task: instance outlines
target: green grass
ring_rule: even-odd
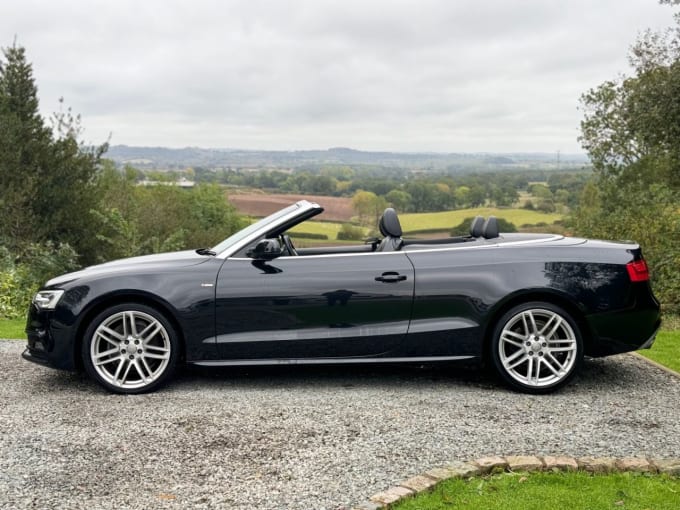
[[[521,209],[479,208],[466,209],[431,213],[420,213],[400,214],[399,218],[404,232],[427,229],[450,229],[459,224],[466,218],[480,215],[487,217],[491,215],[508,220],[518,227],[525,224],[552,223],[563,218],[561,214],[547,214],[529,210]]]
[[[295,232],[302,232],[306,233],[327,235],[329,240],[333,240],[337,238],[337,234],[341,227],[341,223],[313,221],[307,221],[297,225],[289,231],[293,237]]]
[[[0,338],[7,339],[25,339],[26,337],[24,330],[26,324],[26,320],[22,318],[23,319],[10,319],[0,320]]]
[[[463,509],[486,510],[510,510],[581,509],[598,510],[622,508],[628,510],[654,509],[659,510],[674,510],[680,508],[680,479],[663,475],[620,473],[605,475],[593,475],[583,472],[568,473],[504,473],[481,478],[472,478],[467,480],[453,479],[441,483],[431,491],[406,500],[392,508],[399,510],[445,510]]]
[[[674,331],[660,331],[657,338],[651,349],[638,351],[640,354],[665,366],[677,372],[680,372],[680,330]]]
[[[307,221],[296,226],[289,231],[291,236],[294,240],[295,246],[300,248],[331,245],[354,245],[361,244],[362,240],[346,241],[337,241],[337,235],[342,226],[342,223],[332,222]],[[296,232],[299,233],[322,234],[327,236],[327,240],[307,239],[294,237]],[[364,237],[367,237],[370,229],[364,228]]]

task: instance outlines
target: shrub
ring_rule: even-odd
[[[556,208],[554,203],[552,199],[542,199],[536,208],[539,211],[545,213],[552,213],[556,211]]]
[[[20,305],[26,301],[26,295],[17,280],[16,272],[4,270],[0,272],[0,318],[19,318],[21,314],[26,312],[26,308]]]
[[[225,198],[222,190],[218,185],[202,184],[188,190],[170,185],[139,186],[131,179],[114,168],[106,167],[102,173],[100,181],[104,197],[98,210],[91,210],[92,217],[99,225],[96,237],[99,261],[152,253],[213,246],[241,228],[243,221]]]
[[[5,247],[0,247],[0,318],[18,318],[24,316],[34,294],[48,279],[73,270],[77,267],[75,251],[67,244],[56,245],[50,241],[41,244],[33,243],[26,246],[24,252],[18,257],[14,258]]]
[[[292,238],[305,239],[328,240],[328,236],[325,234],[316,233],[300,232],[291,232],[290,234]]]
[[[447,229],[437,228],[432,228],[430,229],[422,229],[412,230],[405,232],[404,231],[404,235],[413,235],[432,234],[436,234],[441,233],[448,232]]]
[[[464,219],[461,223],[454,227],[451,231],[451,236],[464,236],[469,235],[470,231],[470,226],[474,218],[473,217],[469,217]],[[500,233],[510,233],[518,231],[516,226],[511,222],[502,218],[497,218],[498,225]]]
[[[360,227],[346,223],[342,225],[340,230],[337,235],[337,240],[362,240],[364,237],[364,230]]]

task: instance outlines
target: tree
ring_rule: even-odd
[[[317,175],[310,178],[309,186],[307,190],[304,190],[308,193],[329,196],[333,195],[336,191],[337,182],[336,179],[326,175]]]
[[[215,184],[204,184],[195,187],[188,195],[187,201],[188,209],[185,214],[186,220],[178,219],[188,230],[186,247],[192,248],[213,246],[227,237],[244,227],[241,217],[237,213],[234,207],[225,199],[224,190]]]
[[[668,304],[680,302],[680,188],[680,62],[680,19],[676,14],[677,30],[661,34],[648,32],[639,39],[630,51],[630,62],[634,70],[634,75],[608,81],[584,94],[580,100],[585,117],[581,123],[581,142],[591,159],[595,173],[594,182],[584,188],[581,203],[573,217],[573,226],[584,235],[606,238],[634,239],[642,244],[652,269],[655,290],[663,302]]]
[[[422,179],[416,179],[416,180],[406,183],[404,187],[405,191],[412,197],[412,204],[414,212],[424,212],[433,210],[433,196],[436,189],[434,185]]]
[[[80,117],[72,114],[70,109],[54,114],[53,121],[52,139],[46,152],[48,158],[38,175],[39,184],[33,204],[33,209],[40,222],[42,229],[38,241],[53,239],[70,244],[80,256],[83,263],[94,262],[99,251],[98,243],[94,242],[98,226],[91,213],[99,204],[99,190],[97,186],[97,179],[102,155],[108,148],[107,143],[94,147],[86,146],[79,138],[82,132],[80,125]]]
[[[419,212],[447,210],[453,207],[456,201],[455,192],[452,192],[448,184],[441,182],[434,183],[424,179],[417,179],[405,184],[404,189],[412,198],[411,203],[414,211]]]
[[[545,199],[553,199],[553,194],[548,186],[544,184],[538,183],[531,185],[529,190],[531,194],[538,198]]]
[[[201,184],[191,189],[183,189],[168,183],[163,183],[150,186],[139,186],[135,181],[135,172],[127,168],[121,173],[111,162],[105,161],[98,180],[101,202],[93,213],[100,225],[96,238],[98,243],[106,248],[99,252],[101,261],[130,256],[188,248],[211,247],[243,227],[240,217],[226,200],[222,189],[214,184]]]
[[[26,61],[25,49],[15,44],[3,50],[4,60],[0,60],[0,200],[3,210],[0,220],[0,236],[12,251],[19,254],[31,243],[44,243],[52,239],[71,244],[86,262],[91,262],[96,251],[95,234],[96,224],[89,212],[98,202],[95,183],[100,159],[107,145],[91,148],[84,146],[78,139],[81,133],[80,119],[68,109],[55,114],[52,119],[52,128],[47,127],[39,112],[39,103],[31,64]]]
[[[471,189],[467,186],[463,185],[456,188],[455,192],[455,197],[457,204],[461,207],[468,207],[470,203],[470,195]]]
[[[354,195],[352,199],[352,207],[357,213],[361,224],[374,228],[376,227],[381,215],[387,206],[387,203],[384,198],[377,196],[374,192],[359,190]]]
[[[472,207],[477,207],[485,205],[486,193],[483,187],[479,185],[472,185],[468,194],[469,205]]]
[[[411,209],[412,205],[412,199],[411,195],[407,192],[399,189],[393,189],[385,195],[385,198],[391,206],[395,208],[399,212],[407,212]]]
[[[37,230],[40,223],[33,210],[31,204],[38,187],[38,176],[44,164],[45,152],[50,142],[50,133],[46,128],[38,110],[39,106],[31,65],[26,62],[24,49],[15,45],[3,50],[4,61],[0,60],[0,205],[2,209],[0,216],[0,237],[11,251],[16,252],[21,243],[39,238]]]

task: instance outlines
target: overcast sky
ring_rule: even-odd
[[[44,115],[57,110],[59,96],[83,118],[86,142],[101,143],[110,135],[112,144],[270,149],[305,149],[343,146],[367,150],[462,152],[578,151],[579,94],[628,70],[626,50],[642,30],[672,25],[672,9],[653,0],[410,0],[183,1],[152,0],[58,1],[2,0],[0,7],[0,46],[10,46],[15,35],[33,64]]]

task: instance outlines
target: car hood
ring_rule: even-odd
[[[95,278],[121,272],[146,271],[150,270],[155,271],[166,269],[190,266],[200,264],[213,257],[201,255],[192,250],[157,254],[134,257],[116,260],[98,265],[90,266],[79,271],[68,273],[49,280],[44,287],[49,287],[62,285],[71,281],[83,278]]]

